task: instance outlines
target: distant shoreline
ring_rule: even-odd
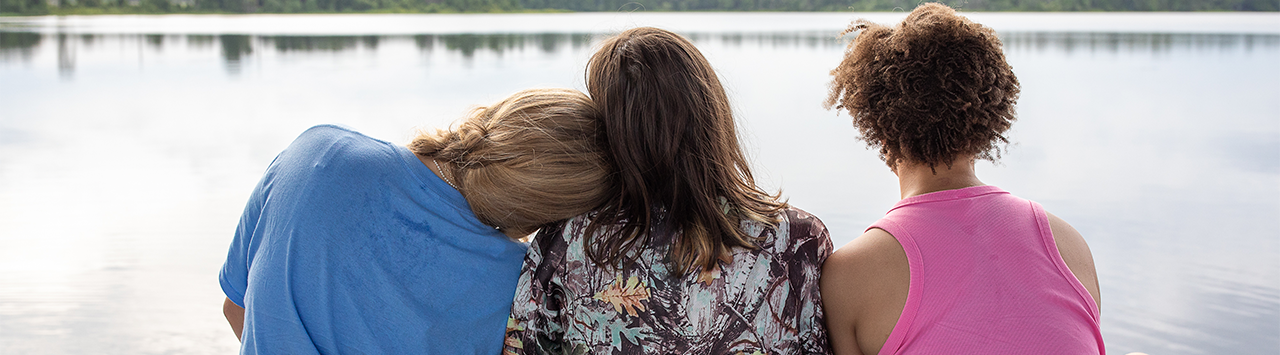
[[[594,13],[606,11],[579,11],[555,9],[523,9],[504,11],[406,11],[388,10],[312,12],[255,12],[251,13],[216,11],[164,12],[132,11],[53,11],[38,14],[26,13],[0,13],[0,17],[74,16],[154,15],[158,16],[169,15],[347,15],[406,14],[532,14],[555,13]],[[1201,10],[1195,11],[1109,11],[1099,10],[1077,11],[1038,11],[1016,10],[970,10],[966,12],[1020,13],[1275,13],[1280,11]],[[865,11],[843,10],[647,10],[642,12],[677,13],[754,13],[783,12],[806,13],[836,13],[841,12],[880,13],[903,12],[891,10],[869,10]]]
[[[510,35],[579,35],[604,33],[637,26],[656,26],[684,34],[750,33],[775,35],[779,33],[806,34],[820,33],[822,38],[833,38],[856,17],[879,23],[897,23],[907,14],[899,12],[655,12],[494,13],[434,14],[196,14],[16,17],[0,18],[0,33],[13,32],[96,35],[128,34],[310,36],[406,36],[468,34],[477,36],[497,35],[496,41],[514,41]],[[991,12],[968,11],[965,15],[1004,34],[1019,32],[1122,34],[1174,33],[1211,35],[1232,34],[1264,35],[1270,42],[1280,37],[1280,12]],[[1056,40],[1038,35],[1033,41]],[[0,39],[0,44],[6,44],[19,39]],[[1083,40],[1072,36],[1071,41]]]
[[[523,13],[600,12],[903,12],[922,2],[915,0],[747,0],[725,2],[720,0],[0,0],[0,16],[37,16],[44,15],[67,16],[118,15],[211,14],[342,14]],[[1280,0],[1221,0],[1208,4],[1200,0],[1165,0],[1158,4],[1121,0],[1052,0],[1026,1],[992,0],[974,4],[966,3],[956,9],[973,12],[1280,12]],[[954,1],[937,0],[946,4]]]
[[[327,11],[305,12],[252,12],[206,11],[181,11],[159,12],[142,10],[87,8],[74,8],[67,10],[55,10],[39,14],[5,13],[0,13],[0,16],[7,17],[32,16],[102,16],[125,15],[251,15],[255,14],[272,15],[314,15],[323,14],[327,15],[338,14],[456,14],[479,13],[571,13],[579,11],[548,9],[525,9],[505,11],[452,11],[448,10],[434,11],[416,11],[389,9],[382,9],[363,11]]]

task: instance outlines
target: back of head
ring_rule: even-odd
[[[1021,87],[1003,55],[1000,41],[993,30],[960,16],[952,9],[941,4],[929,3],[918,7],[896,27],[890,28],[863,20],[856,21],[845,33],[860,31],[840,65],[832,71],[833,80],[826,106],[848,110],[861,137],[870,147],[879,148],[880,156],[892,167],[900,159],[930,166],[949,165],[959,157],[971,155],[979,159],[995,160],[999,157],[1000,145],[1008,143],[1004,133],[1015,119],[1015,105]]]
[[[603,203],[609,189],[608,168],[599,144],[599,113],[594,103],[580,91],[564,89],[533,89],[519,92],[493,105],[476,109],[453,130],[419,135],[408,147],[416,154],[448,162],[456,167],[450,175],[478,218],[488,225],[527,234],[542,225],[565,219],[587,212]]]
[[[602,112],[608,155],[617,170],[618,192],[599,210],[586,232],[591,241],[587,254],[599,265],[615,266],[624,261],[627,251],[646,242],[654,228],[683,231],[672,247],[672,259],[682,272],[697,266],[710,267],[731,246],[754,248],[753,240],[738,228],[741,218],[772,222],[782,204],[756,186],[738,142],[735,124],[727,96],[710,64],[688,40],[671,32],[654,28],[635,28],[605,40],[588,64],[586,81],[589,93]],[[606,233],[594,233],[604,227]]]

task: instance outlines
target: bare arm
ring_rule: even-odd
[[[1081,234],[1065,221],[1055,215],[1046,212],[1058,251],[1070,270],[1092,296],[1100,311],[1101,307],[1101,297],[1096,270],[1090,249]]]
[[[886,231],[876,228],[868,231],[832,254],[824,264],[821,288],[832,347],[836,354],[845,355],[877,354],[887,340],[904,308],[910,280],[910,272],[905,253],[895,238]]]
[[[244,322],[244,316],[245,310],[236,304],[228,298],[224,300],[223,308],[224,316],[225,316],[237,338],[237,339],[241,339]]]
[[[851,243],[833,253],[824,263],[820,283],[820,288],[828,331],[829,342],[835,355],[862,355],[854,331],[854,311],[858,303],[857,298],[852,292],[857,285],[855,284],[849,250]]]

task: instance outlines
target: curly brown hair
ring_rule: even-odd
[[[848,110],[854,125],[869,148],[878,148],[880,156],[890,167],[896,167],[898,159],[923,164],[933,168],[941,164],[949,166],[959,157],[973,154],[974,158],[995,161],[1008,141],[1004,134],[1016,118],[1015,107],[1021,86],[1003,54],[1001,42],[993,30],[957,14],[952,8],[936,3],[928,3],[918,7],[896,27],[890,28],[860,18],[841,34],[861,31],[850,45],[841,64],[830,72],[833,78],[825,107]]]

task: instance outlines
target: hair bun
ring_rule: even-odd
[[[470,169],[478,165],[482,166],[487,162],[485,158],[488,154],[489,141],[488,130],[480,124],[474,121],[468,121],[461,124],[452,135],[454,142],[445,149],[449,153],[451,162],[463,169]],[[473,114],[477,116],[485,115],[488,108],[480,108]]]

